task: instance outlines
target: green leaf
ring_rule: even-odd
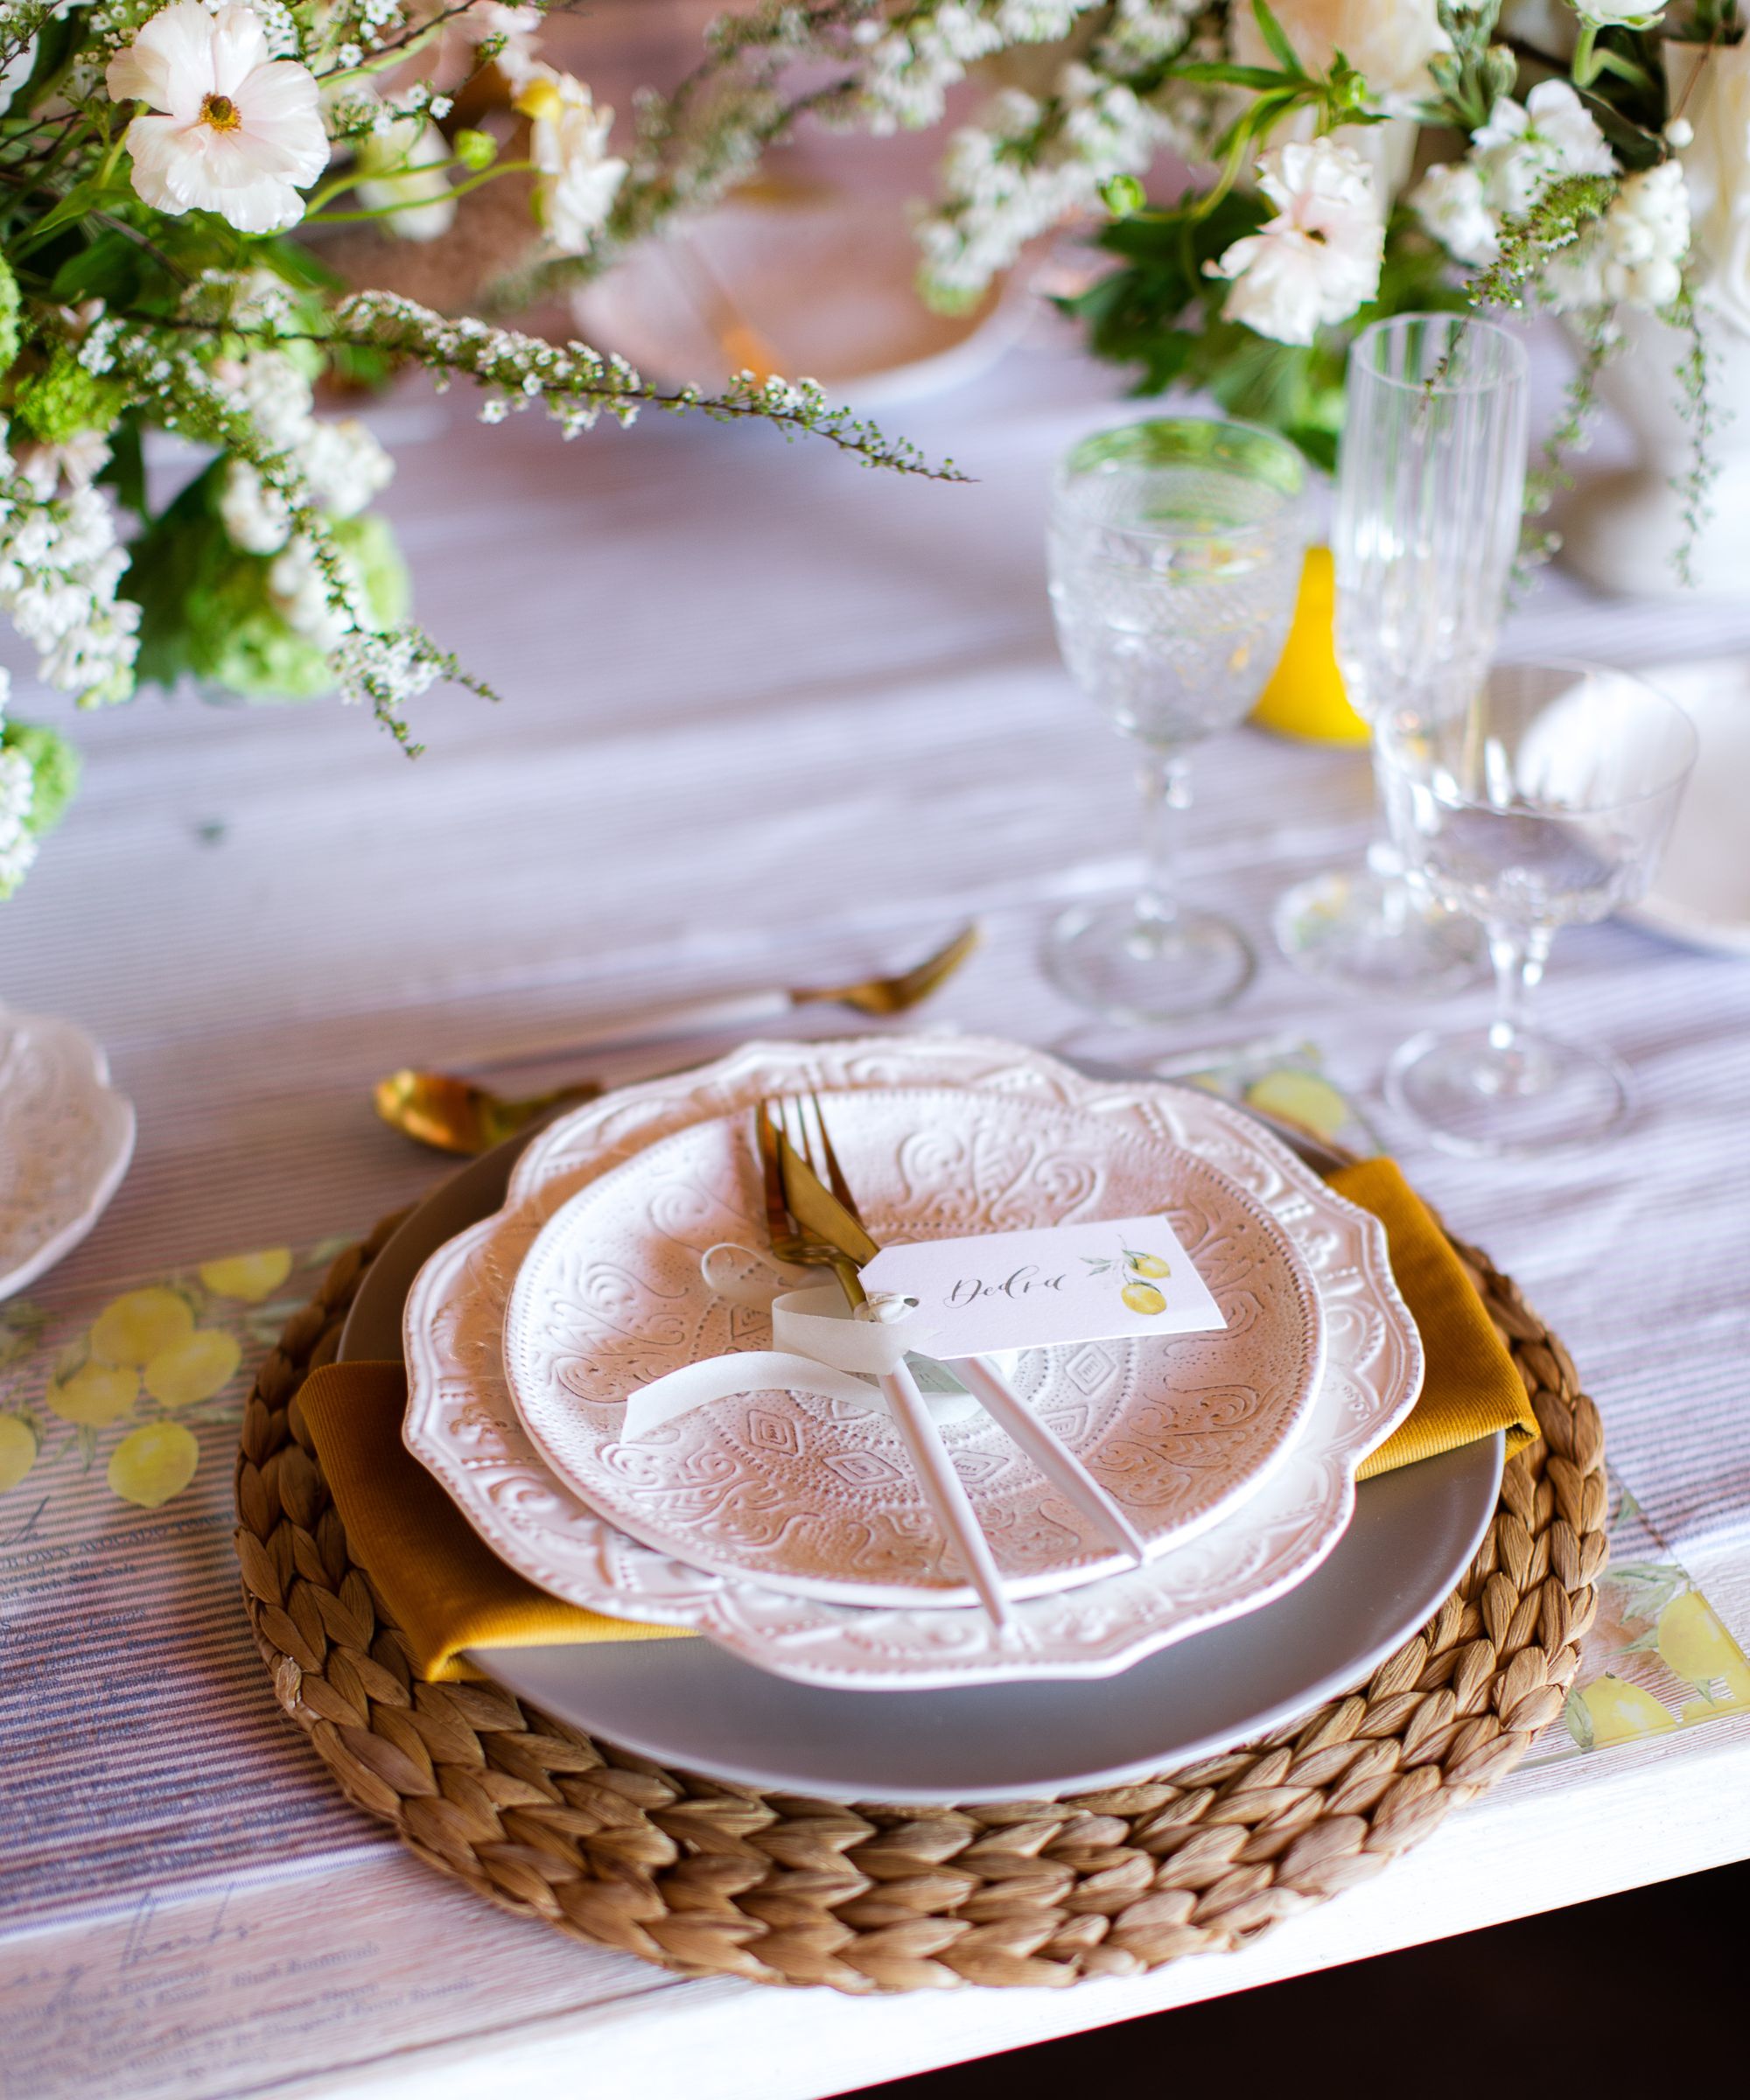
[[[119,231],[108,230],[66,257],[56,270],[50,287],[51,298],[60,304],[75,304],[97,298],[112,306],[133,306],[140,293],[145,251]]]
[[[1173,78],[1201,84],[1226,85],[1259,92],[1281,89],[1284,75],[1274,70],[1222,61],[1190,61],[1172,67]]]
[[[144,521],[150,514],[141,434],[137,425],[131,418],[122,421],[109,435],[110,458],[97,480],[114,489],[118,501]]]
[[[1306,77],[1306,70],[1286,34],[1265,0],[1252,0],[1252,10],[1258,26],[1267,46],[1286,72],[1301,78]]]
[[[1595,1746],[1595,1736],[1590,1713],[1577,1686],[1568,1696],[1564,1706],[1564,1720],[1581,1751],[1590,1751]]]
[[[88,1424],[80,1424],[76,1426],[76,1445],[80,1454],[81,1471],[88,1473],[96,1455],[98,1438],[97,1428]]]

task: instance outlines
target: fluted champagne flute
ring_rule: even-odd
[[[1520,535],[1527,452],[1528,360],[1520,339],[1497,325],[1460,313],[1404,313],[1363,330],[1350,350],[1333,535],[1336,587],[1335,648],[1351,702],[1374,728],[1377,774],[1382,722],[1438,720],[1465,706],[1481,684],[1494,656]],[[1298,966],[1366,990],[1413,997],[1439,995],[1472,981],[1480,959],[1475,926],[1441,907],[1388,841],[1369,849],[1365,868],[1330,871],[1298,884],[1278,901],[1273,927],[1280,948]]]
[[[1135,895],[1068,912],[1052,930],[1046,962],[1055,984],[1076,1002],[1119,1023],[1149,1023],[1213,1010],[1237,997],[1256,970],[1250,944],[1226,918],[1186,906],[1176,893],[1171,851],[1177,813],[1189,802],[1188,755],[1207,737],[1237,724],[1250,709],[1280,654],[1292,609],[1307,532],[1306,470],[1298,451],[1274,432],[1238,423],[1152,418],[1103,431],[1074,446],[1059,466],[1052,495],[1048,537],[1050,592],[1061,653],[1074,680],[1138,748],[1145,823],[1143,882]]]

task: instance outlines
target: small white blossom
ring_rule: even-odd
[[[1682,264],[1690,241],[1690,204],[1681,164],[1672,159],[1624,178],[1603,218],[1586,230],[1574,251],[1554,257],[1544,271],[1545,285],[1553,304],[1563,310],[1625,303],[1656,311],[1671,304],[1683,287]]]
[[[1223,306],[1226,316],[1275,340],[1300,345],[1312,342],[1320,325],[1344,320],[1377,291],[1385,230],[1369,168],[1358,154],[1325,136],[1308,142],[1293,142],[1264,155],[1258,164],[1260,189],[1278,211],[1257,233],[1233,243],[1217,262],[1207,266],[1210,275],[1234,280]]]
[[[262,19],[251,8],[233,4],[213,15],[197,0],[178,0],[147,22],[131,45],[110,61],[105,78],[114,100],[144,102],[150,113],[135,116],[124,135],[132,159],[134,188],[147,204],[177,216],[193,207],[215,211],[241,231],[259,234],[284,230],[302,218],[304,205],[298,191],[318,177],[329,158],[314,76],[295,60],[271,58]]]

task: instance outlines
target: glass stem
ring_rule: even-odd
[[[1521,928],[1490,922],[1486,931],[1496,982],[1495,1009],[1488,1036],[1496,1070],[1496,1091],[1534,1092],[1544,1083],[1544,1060],[1542,1052],[1526,1040],[1531,999],[1543,975],[1554,936],[1548,928]]]
[[[1411,900],[1404,875],[1404,858],[1390,835],[1390,783],[1381,739],[1376,733],[1369,747],[1376,782],[1376,834],[1366,852],[1368,872],[1382,885],[1380,920],[1388,936],[1401,936],[1407,920]]]
[[[1138,781],[1143,802],[1142,877],[1136,904],[1138,920],[1146,928],[1165,929],[1177,916],[1174,878],[1174,814],[1190,806],[1188,770],[1182,754],[1170,747],[1147,745],[1138,765]]]

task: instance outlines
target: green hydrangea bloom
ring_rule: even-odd
[[[26,428],[45,443],[56,445],[89,430],[108,431],[118,419],[125,397],[125,390],[116,380],[87,372],[66,346],[56,348],[47,367],[22,382],[16,392],[15,413]]]
[[[31,766],[34,780],[31,810],[24,821],[25,829],[33,835],[43,836],[60,822],[78,788],[81,763],[76,748],[53,729],[11,719],[0,727],[0,748],[19,751]]]
[[[20,296],[16,276],[4,258],[0,256],[0,373],[9,368],[18,354],[21,339],[18,323]]]
[[[273,603],[267,585],[272,558],[239,553],[217,534],[207,541],[198,573],[181,603],[183,654],[187,670],[200,682],[249,700],[308,700],[332,691],[335,680],[325,653],[290,626]],[[357,567],[375,619],[387,626],[404,619],[410,598],[406,571],[388,527],[382,518],[369,514],[332,525],[334,538]]]

